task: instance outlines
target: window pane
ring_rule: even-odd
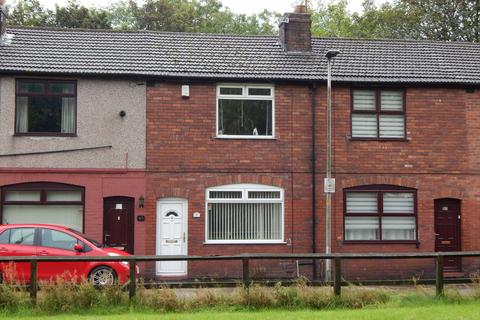
[[[48,229],[42,229],[41,246],[73,251],[74,246],[78,243],[77,239],[72,236],[65,233],[54,230]]]
[[[376,110],[375,101],[375,91],[373,90],[354,90],[353,93],[353,106],[354,110],[367,110],[374,111]]]
[[[52,82],[48,84],[48,89],[47,89],[49,93],[53,93],[57,94],[61,93],[68,94],[74,94],[75,92],[75,87],[73,83],[63,82]]]
[[[280,191],[249,191],[248,194],[248,198],[251,199],[279,199],[281,198],[281,194]]]
[[[383,213],[414,213],[414,193],[384,193],[383,196]]]
[[[219,99],[218,124],[219,130],[218,134],[223,135],[272,136],[272,100],[237,100]]]
[[[78,202],[82,201],[82,196],[81,191],[48,191],[46,200],[49,202],[56,202],[67,201]]]
[[[267,88],[249,88],[248,91],[248,95],[265,96],[270,96],[271,94],[271,89]]]
[[[209,194],[209,198],[212,199],[242,199],[243,193],[242,191],[210,191]]]
[[[352,137],[356,137],[377,138],[377,115],[357,114],[352,114]]]
[[[403,92],[401,91],[382,91],[381,94],[381,110],[384,111],[403,111]]]
[[[6,191],[5,194],[5,201],[32,201],[39,202],[40,200],[40,191]]]
[[[220,90],[220,94],[223,95],[243,95],[243,88],[237,88],[221,87]]]
[[[35,229],[33,228],[17,228],[15,229],[11,229],[10,234],[10,244],[25,245],[33,245],[34,243],[34,237]]]
[[[9,244],[9,242],[10,230],[6,230],[1,234],[0,235],[0,244]]]
[[[404,115],[380,115],[380,138],[405,138],[405,132]]]
[[[61,132],[61,119],[62,97],[42,97],[28,97],[26,121],[27,132]],[[22,128],[19,128],[17,122],[17,132],[22,132]],[[20,116],[19,111],[17,109],[17,115]]]
[[[42,82],[28,81],[18,81],[17,85],[17,89],[19,93],[44,93],[44,83]]]
[[[49,224],[60,225],[68,227],[81,232],[83,229],[83,205],[51,205],[47,206],[37,205],[4,205],[3,207],[2,224]]]
[[[377,206],[377,193],[352,192],[348,192],[347,195],[347,201],[346,205],[347,213],[378,213]]]
[[[416,236],[415,231],[416,228],[415,217],[382,217],[382,240],[415,240]]]
[[[379,240],[378,235],[379,223],[377,217],[345,217],[345,240]]]
[[[208,240],[282,240],[282,203],[210,203],[208,213]]]

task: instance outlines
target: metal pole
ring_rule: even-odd
[[[331,126],[332,116],[331,77],[331,57],[328,57],[327,66],[327,126],[326,149],[326,178],[331,180]],[[325,224],[326,232],[325,239],[326,243],[325,252],[327,254],[331,254],[331,193],[327,191],[326,196],[326,204],[325,202],[326,212]],[[325,262],[325,281],[331,281],[331,260],[327,259]]]
[[[335,50],[329,50],[326,55],[327,59],[327,123],[326,146],[326,180],[331,184],[332,172],[331,146],[332,142],[332,86],[331,82],[332,74],[332,59],[340,52]],[[331,254],[331,197],[332,190],[325,190],[326,194],[326,201],[325,206],[326,210],[325,223],[325,254]],[[325,281],[331,281],[332,277],[331,259],[326,259],[325,264]]]

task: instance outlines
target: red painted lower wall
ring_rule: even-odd
[[[145,175],[144,171],[125,170],[91,169],[27,169],[23,170],[19,169],[2,169],[0,173],[0,187],[13,184],[33,182],[52,182],[76,185],[81,186],[85,188],[85,211],[84,224],[85,232],[89,237],[101,241],[103,237],[103,200],[105,197],[118,196],[125,196],[135,198],[135,203],[134,216],[145,215],[145,209],[138,208],[138,200],[140,196],[145,195]],[[134,250],[135,254],[144,254],[146,241],[145,232],[146,227],[144,222],[139,222],[135,220],[135,243]]]

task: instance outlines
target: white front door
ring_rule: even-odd
[[[187,255],[187,200],[181,199],[164,199],[157,202],[157,223],[156,225],[157,235],[156,255]],[[156,275],[162,275],[179,276],[187,274],[187,261],[172,261],[170,262],[156,262]]]

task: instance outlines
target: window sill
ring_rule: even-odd
[[[218,135],[214,137],[217,139],[222,139],[229,140],[233,139],[244,140],[275,140],[277,139],[273,136],[239,136],[231,135],[233,136],[223,135]]]
[[[420,245],[420,242],[416,240],[343,240],[343,244],[349,245],[350,244],[380,244],[378,245],[387,244],[413,244],[417,246],[417,249]]]
[[[202,243],[205,245],[285,245],[288,243],[284,241],[206,241]]]
[[[348,140],[351,141],[367,141],[386,142],[410,142],[410,139],[408,138],[369,138],[353,137],[349,137]]]
[[[77,137],[77,134],[58,133],[14,133],[13,137]]]

